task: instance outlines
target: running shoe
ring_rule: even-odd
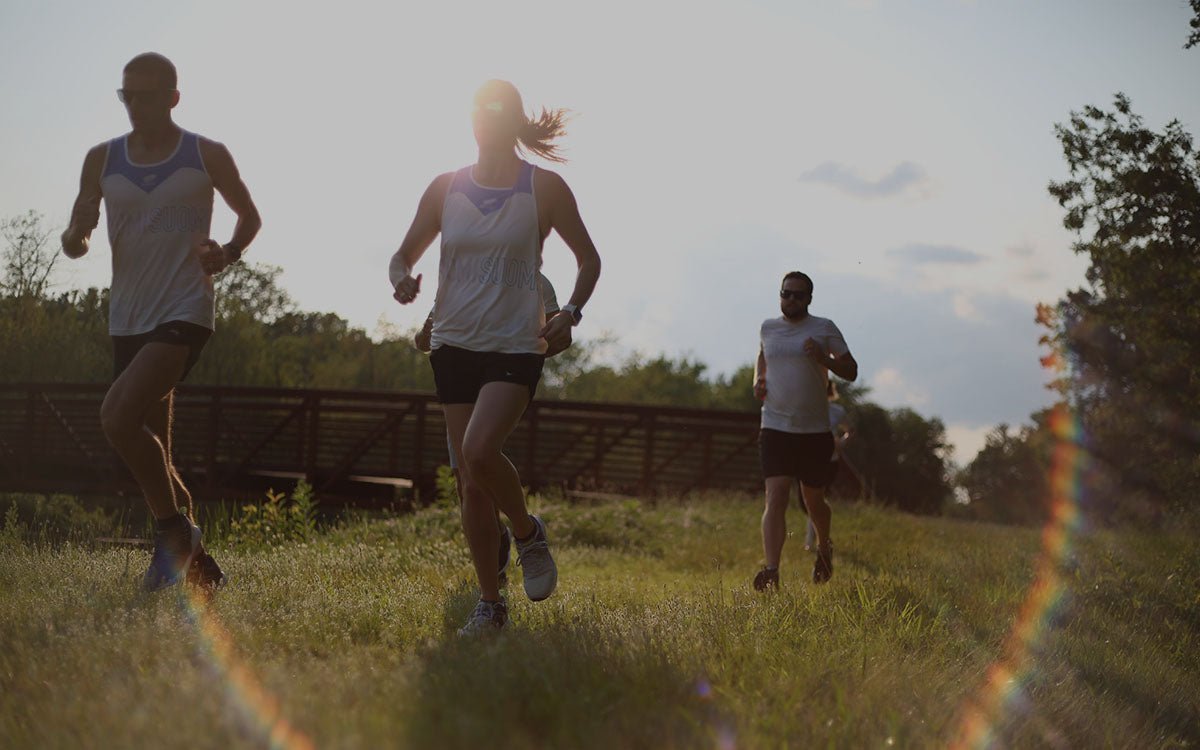
[[[179,584],[186,576],[193,561],[201,550],[201,530],[189,521],[181,530],[159,530],[154,533],[152,559],[142,581],[142,589],[146,592],[151,592]]]
[[[771,568],[763,567],[755,576],[753,582],[754,589],[761,592],[771,588],[779,589],[779,573],[777,568]]]
[[[507,576],[506,572],[510,561],[512,541],[511,533],[506,525],[501,522],[500,527],[499,566],[499,582],[501,586],[507,585]]]
[[[833,550],[832,543],[830,542],[823,547],[818,547],[813,565],[812,578],[813,582],[818,584],[827,582],[832,577],[833,569]]]
[[[505,600],[502,598],[496,602],[479,601],[463,627],[458,630],[458,636],[473,636],[497,632],[504,628],[507,621],[507,608]]]
[[[549,549],[545,524],[537,515],[529,515],[535,526],[534,536],[526,542],[517,541],[518,562],[523,568],[524,584],[525,592],[531,601],[540,601],[549,597],[556,588],[557,578],[557,568]]]

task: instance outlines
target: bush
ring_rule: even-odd
[[[317,503],[311,485],[301,479],[297,484],[290,497],[281,492],[268,490],[265,503],[257,504],[246,504],[237,508],[230,523],[228,540],[231,545],[244,548],[257,547],[274,547],[290,542],[307,541],[315,537],[317,532],[316,513]]]

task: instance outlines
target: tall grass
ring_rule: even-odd
[[[257,545],[228,542],[213,549],[233,579],[231,585],[200,609],[171,593],[142,598],[131,593],[148,556],[145,551],[29,544],[20,534],[0,537],[0,747],[257,747],[269,742],[244,684],[233,680],[215,642],[276,702],[279,717],[321,747],[799,747],[942,746],[957,735],[961,717],[997,660],[1033,578],[1040,540],[1035,531],[906,516],[875,507],[841,506],[835,515],[836,567],[833,582],[818,588],[807,581],[811,561],[793,537],[785,551],[781,592],[758,596],[748,585],[760,559],[758,498],[716,494],[691,502],[569,504],[557,499],[535,498],[560,566],[560,589],[537,605],[524,599],[518,572],[508,589],[512,625],[496,638],[462,640],[454,635],[475,602],[470,565],[453,506],[383,520],[352,519],[303,540]],[[1178,747],[1199,742],[1200,553],[1185,535],[1097,532],[1083,539],[1063,564],[1071,595],[1045,624],[1029,669],[1003,711],[989,717],[996,742],[1004,746]],[[803,517],[794,511],[793,529],[803,534]]]

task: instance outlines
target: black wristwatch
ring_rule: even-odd
[[[573,326],[577,326],[582,320],[582,313],[578,307],[569,303],[560,307],[560,311],[568,313],[571,317]]]

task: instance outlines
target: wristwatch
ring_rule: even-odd
[[[560,311],[568,313],[571,317],[573,326],[577,326],[582,320],[582,313],[579,308],[575,305],[569,303],[560,307]]]

